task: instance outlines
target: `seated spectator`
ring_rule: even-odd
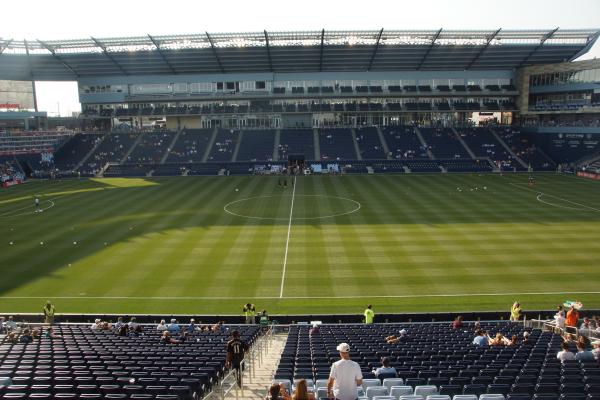
[[[130,334],[134,336],[139,336],[143,334],[143,330],[142,325],[138,324],[136,324],[135,328],[131,329],[130,330]]]
[[[315,397],[313,393],[309,392],[308,391],[307,384],[305,379],[300,379],[296,384],[296,388],[292,396],[292,400],[315,400]]]
[[[128,323],[129,329],[134,332],[139,324],[137,322],[136,317],[131,317],[130,322]]]
[[[453,321],[452,325],[453,329],[458,329],[462,328],[463,324],[463,317],[459,315],[459,317],[458,315],[454,321]]]
[[[291,400],[291,398],[287,392],[283,383],[273,383],[270,388],[269,390],[269,394],[266,396],[266,400]]]
[[[597,361],[600,361],[600,340],[599,340],[592,342],[593,348],[592,353]]]
[[[33,339],[40,339],[41,335],[40,329],[38,328],[34,328],[31,332]]]
[[[497,333],[495,337],[489,341],[489,345],[492,346],[504,346],[510,344],[509,340],[504,337],[502,333]]]
[[[91,323],[90,329],[93,330],[99,330],[101,329],[101,325],[102,323],[100,319],[95,319],[94,323],[92,325]]]
[[[567,342],[563,342],[561,345],[562,350],[557,353],[557,359],[561,361],[561,363],[568,361],[575,360],[575,354],[569,351],[569,347]]]
[[[54,334],[53,328],[51,326],[47,328],[44,334],[44,338],[47,339],[52,339],[63,338],[61,337],[63,336]]]
[[[267,311],[263,309],[261,313],[259,313],[259,323],[262,325],[268,325],[268,316]]]
[[[6,337],[6,342],[12,344],[17,344],[18,342],[18,338],[16,333],[14,332],[10,332]]]
[[[106,321],[102,321],[100,324],[100,330],[107,331],[107,330],[111,330],[111,325]]]
[[[19,338],[19,343],[21,343],[25,344],[30,343],[33,341],[33,337],[31,334],[29,329],[25,329]]]
[[[123,317],[119,316],[116,323],[113,325],[113,329],[118,332],[121,327],[122,326],[124,325],[123,321]]]
[[[196,328],[195,321],[195,319],[191,318],[190,321],[189,325],[187,327],[187,332],[191,333],[195,332]]]
[[[583,335],[579,335],[577,338],[576,343],[580,343],[585,349],[591,349],[591,343],[588,337]]]
[[[224,321],[219,321],[211,327],[211,331],[214,333],[220,333],[224,331],[224,326],[223,328]]]
[[[320,330],[319,324],[313,324],[310,330],[309,331],[309,335],[317,334],[321,331]]]
[[[171,337],[169,331],[163,331],[160,341],[165,344],[179,344],[184,342],[185,340],[185,336],[180,340],[175,339]]]
[[[168,330],[168,328],[166,324],[164,323],[166,322],[163,318],[158,325],[157,324],[156,330],[160,332],[162,332]]]
[[[9,316],[7,321],[4,324],[5,328],[7,331],[8,332],[15,330],[17,328],[17,324],[16,323],[13,319],[13,316]]]
[[[176,319],[172,318],[169,325],[167,325],[167,328],[170,333],[176,333],[180,332],[181,329],[176,320]]]
[[[119,336],[128,336],[129,328],[130,327],[126,324],[124,324],[118,329],[117,334]]]
[[[380,374],[387,374],[385,375],[392,374],[397,375],[397,371],[394,367],[390,366],[390,359],[387,357],[383,357],[381,361],[382,365],[382,366],[378,368],[373,370],[374,375],[375,375],[378,379]]]
[[[516,335],[512,335],[510,340],[509,341],[508,345],[511,346],[515,346],[519,344],[518,341],[518,336]]]
[[[594,361],[595,359],[593,352],[589,350],[587,350],[583,343],[579,342],[577,344],[577,348],[578,352],[575,355],[575,359],[582,362],[590,361]]]
[[[522,344],[531,344],[530,337],[530,333],[528,331],[524,331],[523,334],[523,339]]]
[[[476,333],[478,331],[481,330],[481,326],[480,321],[476,321],[473,328]]]
[[[479,346],[488,346],[489,344],[489,336],[488,336],[486,331],[482,330],[477,331],[477,332],[472,344]]]
[[[588,317],[584,317],[584,319],[579,329],[581,333],[581,334],[589,336],[592,331],[591,322],[589,318]]]
[[[5,317],[0,317],[0,334],[2,334],[6,333],[5,321]]]
[[[392,335],[385,338],[386,342],[389,344],[393,344],[402,343],[406,342],[408,338],[407,335],[407,330],[403,329],[399,331],[399,336]]]

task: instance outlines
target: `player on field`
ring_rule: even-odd
[[[37,194],[34,199],[35,211],[36,213],[41,212],[40,206],[40,202],[39,197]]]

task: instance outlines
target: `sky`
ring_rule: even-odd
[[[300,1],[268,0],[173,1],[157,0],[103,0],[89,3],[81,0],[31,0],[6,2],[2,6],[2,22],[0,26],[0,38],[43,40],[106,37],[217,32],[281,31],[307,30],[416,29],[507,29],[600,28],[600,0],[383,0],[376,1],[358,0],[304,0]],[[58,108],[63,116],[79,109],[76,83],[37,82],[39,108],[55,116]],[[600,39],[588,54],[581,59],[600,57]]]

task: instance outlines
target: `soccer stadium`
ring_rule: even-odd
[[[31,40],[0,38],[0,399],[154,399],[525,400],[600,400],[600,193],[600,59],[579,60],[596,44],[600,29],[396,29],[392,26],[370,30],[274,30]],[[55,118],[39,107],[35,81],[76,81],[81,114]]]

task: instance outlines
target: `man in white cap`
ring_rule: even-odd
[[[362,374],[359,364],[351,360],[349,355],[350,347],[347,343],[341,343],[336,347],[342,359],[332,364],[327,387],[328,391],[328,398],[334,398],[338,400],[356,400],[358,396],[357,387],[362,384]]]

